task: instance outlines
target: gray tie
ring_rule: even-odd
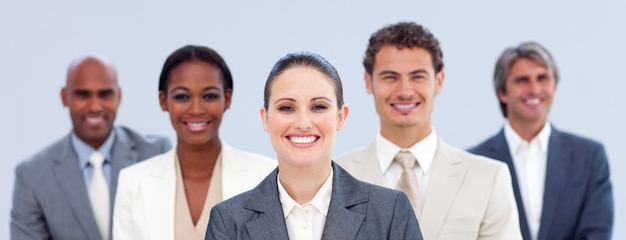
[[[400,151],[394,159],[403,169],[402,173],[397,185],[397,189],[403,191],[408,197],[410,201],[415,213],[418,218],[421,211],[421,205],[419,201],[419,189],[418,180],[414,168],[417,162],[416,158],[409,152],[405,151]]]
[[[93,213],[101,236],[103,240],[108,240],[109,230],[110,208],[110,197],[108,185],[102,169],[104,161],[105,160],[103,155],[97,151],[94,151],[89,158],[89,162],[94,170],[89,186],[89,197]]]

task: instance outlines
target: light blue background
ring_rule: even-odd
[[[623,96],[626,85],[623,75],[626,52],[626,1],[535,0],[523,1],[275,1],[120,1],[0,1],[0,72],[2,91],[0,95],[0,144],[3,155],[0,167],[0,239],[8,239],[11,201],[15,166],[22,160],[68,133],[71,127],[68,113],[60,102],[60,89],[64,84],[67,65],[76,56],[90,52],[102,54],[113,60],[118,67],[123,96],[116,122],[146,133],[156,133],[168,136],[175,142],[175,136],[166,113],[160,111],[157,100],[157,84],[161,66],[169,53],[187,43],[206,45],[216,49],[226,60],[235,78],[234,101],[222,124],[221,135],[231,145],[274,157],[268,135],[263,132],[258,111],[262,104],[262,90],[265,79],[274,62],[289,51],[310,50],[325,56],[339,71],[344,82],[345,99],[351,110],[345,129],[339,133],[334,153],[339,154],[369,143],[379,128],[372,98],[364,91],[362,60],[369,35],[384,25],[410,19],[425,25],[438,37],[443,48],[446,74],[443,91],[438,97],[434,112],[434,125],[441,136],[451,145],[466,148],[496,133],[503,123],[491,83],[494,61],[505,47],[527,40],[538,40],[552,52],[561,71],[561,80],[550,117],[555,126],[604,142],[610,160],[616,205],[614,239],[626,239],[626,212],[619,202],[626,202],[624,137],[626,133]]]

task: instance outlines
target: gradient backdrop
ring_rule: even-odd
[[[626,211],[619,202],[626,202],[626,167],[623,137],[626,133],[623,95],[626,84],[622,75],[626,52],[626,1],[610,0],[588,1],[571,0],[487,1],[252,1],[99,1],[0,1],[0,71],[2,91],[0,95],[0,147],[3,155],[0,165],[0,239],[8,239],[15,165],[52,142],[69,133],[71,124],[67,110],[62,107],[60,96],[68,64],[75,56],[92,52],[109,57],[118,67],[123,96],[116,122],[144,133],[158,133],[176,141],[167,113],[160,112],[157,100],[157,83],[161,67],[168,54],[185,44],[207,45],[217,50],[227,60],[235,79],[233,106],[226,112],[220,136],[231,145],[274,157],[268,135],[263,130],[259,115],[265,78],[276,60],[291,51],[306,50],[317,52],[328,59],[339,71],[343,80],[346,101],[351,110],[345,129],[339,133],[334,154],[340,154],[370,142],[378,130],[378,122],[372,99],[364,90],[362,60],[369,35],[384,25],[403,20],[415,21],[428,27],[439,39],[443,49],[446,74],[443,91],[437,98],[434,113],[434,126],[446,142],[461,148],[467,148],[496,133],[503,123],[491,82],[495,60],[505,47],[527,40],[538,40],[552,52],[561,71],[561,78],[550,119],[557,127],[604,142],[610,159],[616,206],[614,239],[626,239]]]

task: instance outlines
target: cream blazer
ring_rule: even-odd
[[[113,216],[113,239],[118,240],[128,239],[137,240],[147,239],[154,240],[174,240],[175,236],[174,230],[176,185],[175,152],[176,146],[168,152],[122,169],[120,173]],[[224,200],[251,189],[258,185],[277,165],[277,161],[260,155],[235,149],[222,142],[222,192]]]
[[[438,145],[432,165],[430,178],[421,216],[417,216],[424,239],[433,240],[453,239],[454,240],[475,239],[511,240],[522,239],[519,225],[518,214],[508,167],[503,163],[490,159],[471,154],[449,146],[438,138]],[[339,157],[336,161],[351,174],[360,180],[374,184],[382,185],[382,178],[376,152],[375,141],[365,147]]]

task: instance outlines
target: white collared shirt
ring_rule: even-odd
[[[548,143],[551,132],[551,129],[548,120],[538,134],[529,142],[522,139],[510,125],[507,120],[504,127],[504,133],[512,158],[514,164],[520,191],[529,228],[532,239],[537,239],[540,225],[544,191],[547,160]]]
[[[282,206],[289,238],[289,239],[300,240],[320,240],[322,237],[324,227],[331,199],[333,172],[331,168],[331,172],[312,200],[308,203],[301,205],[291,198],[280,182],[280,172],[277,176],[278,189],[279,193],[279,198]]]
[[[435,129],[433,127],[431,133],[408,149],[403,149],[383,137],[379,132],[375,141],[377,156],[379,160],[380,168],[383,178],[383,185],[389,188],[396,189],[398,182],[399,181],[403,170],[400,164],[393,161],[397,153],[402,150],[406,150],[412,153],[418,161],[414,169],[418,180],[420,199],[420,209],[422,208],[426,194],[430,175],[430,170],[436,151],[438,145],[438,141]],[[413,206],[415,209],[417,206]]]

